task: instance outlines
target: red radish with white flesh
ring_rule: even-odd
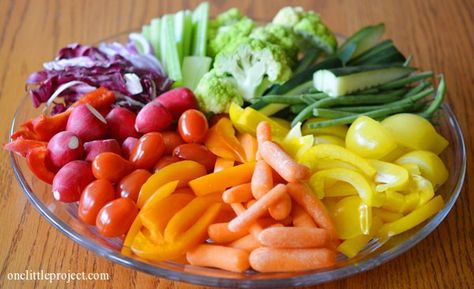
[[[173,119],[177,120],[181,115],[185,111],[189,109],[197,109],[198,107],[197,101],[193,93],[190,89],[183,87],[170,90],[160,95],[155,101],[159,102],[170,111],[173,116]]]
[[[84,144],[84,148],[86,153],[86,157],[85,160],[88,161],[92,162],[95,158],[95,157],[101,153],[106,152],[112,152],[120,155],[122,154],[122,150],[120,145],[119,144],[116,139],[107,139],[105,140],[97,140],[88,142]]]
[[[149,103],[142,108],[139,112],[136,118],[135,124],[135,128],[139,133],[159,132],[167,129],[171,124],[173,120],[172,114],[160,103],[155,100]]]
[[[73,133],[68,131],[64,131],[58,133],[52,137],[48,143],[47,147],[49,155],[51,162],[55,167],[60,168],[70,162],[74,160],[81,159],[84,152],[81,140]]]
[[[138,138],[133,137],[129,137],[125,139],[122,144],[122,154],[125,159],[128,159],[133,149],[138,141]]]
[[[90,183],[95,180],[94,176],[92,172],[91,166],[88,162],[79,160],[75,160],[68,163],[59,170],[55,176],[53,180],[52,187],[53,195],[56,200],[64,202],[74,202],[79,201],[83,190]]]
[[[73,109],[68,119],[66,130],[75,133],[82,141],[86,142],[94,140],[101,139],[106,135],[108,128],[106,120],[95,108],[88,104],[82,104]]]
[[[125,108],[119,107],[114,108],[107,114],[106,119],[108,125],[109,131],[109,136],[116,139],[120,142],[124,140],[128,137],[133,137],[137,138],[141,136],[135,129],[136,114],[129,110]]]

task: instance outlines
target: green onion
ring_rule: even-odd
[[[444,79],[444,75],[441,74],[439,77],[440,79],[435,97],[431,103],[424,111],[419,114],[420,115],[426,118],[431,118],[437,109],[439,108],[443,101],[446,90],[445,80]]]

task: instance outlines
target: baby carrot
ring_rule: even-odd
[[[287,249],[277,248],[260,247],[252,251],[249,258],[250,266],[255,270],[261,272],[285,272],[311,270],[329,267],[335,264],[336,259],[336,255],[335,251],[324,248]]]
[[[329,214],[326,209],[322,203],[316,196],[312,194],[311,189],[307,186],[303,184],[299,183],[290,183],[286,186],[288,187],[288,192],[293,199],[301,206],[306,210],[306,211],[313,219],[318,226],[327,230],[332,240],[338,240],[337,232]]]
[[[239,249],[217,245],[201,244],[186,253],[186,259],[191,265],[211,267],[222,269],[234,272],[243,272],[249,268],[249,255],[247,251]]]
[[[273,184],[272,169],[265,161],[259,160],[256,164],[252,177],[251,182],[251,191],[255,199],[259,199],[271,189],[273,188]]]
[[[246,183],[244,184],[238,185],[230,188],[223,192],[222,197],[222,198],[224,202],[229,204],[234,203],[246,202],[252,199],[251,187],[251,183]]]
[[[252,206],[256,201],[257,200],[253,199],[249,201],[246,203],[246,208],[248,208]]]
[[[210,225],[208,228],[208,234],[211,239],[216,243],[228,243],[238,239],[246,235],[247,233],[246,231],[232,232],[228,230],[228,223],[217,223]]]
[[[299,205],[295,203],[293,203],[292,208],[292,214],[291,212],[292,218],[293,226],[298,227],[317,227],[315,223],[309,214]]]
[[[287,190],[286,185],[279,184],[259,199],[256,203],[229,222],[229,230],[236,232],[242,230],[249,229],[252,224],[261,216],[264,215],[268,208],[269,207],[277,202],[286,194]]]
[[[262,245],[274,248],[312,248],[325,246],[329,240],[329,235],[327,230],[318,228],[296,227],[273,227],[264,229],[257,238]]]
[[[256,134],[258,145],[258,149],[256,155],[256,159],[259,160],[261,159],[261,155],[260,152],[262,144],[266,141],[270,141],[272,140],[271,131],[271,127],[269,123],[265,121],[261,121],[257,126],[256,130]]]
[[[309,178],[311,173],[310,169],[306,166],[298,163],[294,160],[277,144],[271,141],[266,141],[261,145],[259,147],[259,151],[263,159],[284,179],[289,182],[293,182],[301,180],[305,180]]]
[[[248,234],[236,240],[229,244],[229,246],[233,248],[245,250],[245,251],[250,252],[257,248],[263,246],[253,234]]]
[[[288,194],[285,194],[277,203],[269,207],[268,211],[269,211],[270,216],[274,218],[275,220],[280,221],[285,219],[289,216],[290,216],[292,204],[292,201]]]

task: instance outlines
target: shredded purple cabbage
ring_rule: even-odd
[[[125,45],[116,42],[110,43],[102,43],[97,47],[75,44],[71,44],[59,51],[55,60],[43,64],[43,70],[35,72],[28,77],[27,82],[32,100],[35,107],[47,102],[54,93],[61,85],[74,81],[80,81],[81,83],[70,87],[61,92],[62,103],[55,100],[51,113],[54,114],[63,111],[88,91],[101,86],[115,92],[117,97],[116,105],[123,106],[137,110],[164,92],[170,89],[173,81],[167,77],[161,64],[155,57],[151,46],[146,39],[139,38],[135,35],[131,35],[129,42]],[[138,50],[136,43],[140,46]]]

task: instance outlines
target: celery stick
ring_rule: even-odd
[[[184,34],[185,18],[184,11],[180,11],[175,14],[174,15],[174,29],[176,44],[176,46],[178,53],[180,65],[182,63],[184,56],[183,51],[184,43]]]
[[[209,71],[212,62],[212,58],[204,56],[186,56],[184,59],[182,68],[183,74],[183,83],[182,81],[183,86],[187,87],[192,90],[196,88],[199,82],[203,75]]]
[[[185,57],[191,55],[192,36],[193,30],[192,16],[192,12],[190,10],[186,10],[184,13],[184,23],[183,44],[183,56]]]
[[[207,32],[208,21],[209,7],[209,2],[203,2],[195,9],[192,16],[193,26],[193,36],[192,55],[199,56],[206,56]]]
[[[160,46],[161,40],[161,20],[158,18],[151,20],[150,27],[150,37],[149,39],[154,49],[156,58],[160,61],[162,61],[161,56],[161,50]]]
[[[165,69],[169,77],[179,83],[182,79],[181,66],[180,64],[178,50],[176,46],[176,41],[174,29],[174,15],[167,14],[162,17],[161,32],[161,52],[162,60],[164,63]]]

